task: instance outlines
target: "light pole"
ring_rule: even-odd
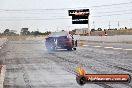
[[[89,18],[89,14],[88,16],[88,36],[90,36],[90,29]]]
[[[118,20],[118,30],[120,25],[120,24]]]
[[[110,20],[109,22],[109,26],[108,24],[109,28],[110,30],[111,25],[110,24]]]
[[[93,21],[93,27],[95,30],[95,21]]]

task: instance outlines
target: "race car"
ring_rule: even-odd
[[[48,51],[56,51],[58,49],[67,49],[68,51],[75,50],[76,50],[77,44],[77,40],[74,40],[74,39],[72,35],[65,31],[62,31],[58,32],[54,32],[48,35],[48,39],[47,37],[46,40],[45,44]]]

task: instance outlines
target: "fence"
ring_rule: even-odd
[[[101,31],[97,31],[91,32],[91,36],[94,36],[105,35],[106,32],[109,36],[118,35],[132,35],[132,29],[123,29],[121,30],[111,30]]]

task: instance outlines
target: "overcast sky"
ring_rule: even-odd
[[[70,30],[76,28],[85,28],[88,26],[86,25],[73,25],[71,19],[69,19],[68,12],[69,9],[90,9],[90,28],[108,28],[109,22],[111,26],[111,28],[117,28],[118,26],[118,20],[119,22],[119,27],[123,27],[127,26],[128,27],[132,27],[132,0],[0,0],[0,30],[2,31],[6,29],[16,30],[19,32],[21,28],[26,27],[28,27],[30,31],[33,31],[38,30],[43,32],[44,31],[50,31],[61,30],[65,29],[66,30]]]

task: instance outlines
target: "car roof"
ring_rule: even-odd
[[[70,34],[66,31],[62,31],[58,32],[52,32],[52,33],[47,36],[49,37],[57,37],[64,36],[68,36]]]

